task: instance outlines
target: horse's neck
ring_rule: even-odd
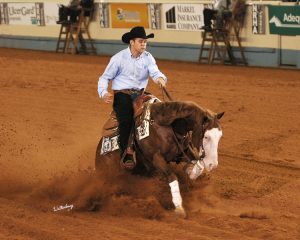
[[[196,104],[192,102],[160,102],[162,103],[153,104],[151,107],[151,115],[154,120],[160,125],[165,126],[171,126],[177,123],[177,122],[182,123],[182,121],[177,121],[184,118],[185,126],[185,130],[193,132],[192,137],[192,141],[195,147],[199,148],[203,137],[203,128],[204,119],[211,116],[211,112],[200,107]],[[180,124],[178,124],[178,125],[180,129]]]
[[[158,123],[158,124],[167,126],[166,125],[170,126],[176,119],[186,119],[188,123],[190,126],[189,127],[193,129],[194,125],[198,125],[202,123],[205,113],[206,112],[195,104],[190,102],[166,102],[162,103],[154,104],[151,110],[152,111],[152,115]]]

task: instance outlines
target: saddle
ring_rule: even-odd
[[[129,146],[134,148],[136,140],[139,141],[149,136],[150,132],[151,118],[150,112],[150,108],[151,104],[160,101],[155,96],[151,95],[142,94],[134,101],[133,106],[134,110],[135,126],[134,131],[132,131],[129,137],[128,146]],[[174,139],[179,150],[179,153],[173,161],[177,163],[184,161],[188,162],[192,159],[199,159],[199,152],[194,147],[191,143],[192,135],[189,120],[181,118],[172,122],[171,126],[173,129],[174,135]],[[108,154],[115,151],[119,149],[118,140],[119,135],[118,130],[118,123],[115,112],[113,110],[109,116],[103,127],[102,133],[101,144],[101,148],[100,155]],[[122,158],[126,155],[125,153]]]
[[[116,112],[112,111],[109,116],[102,129],[102,145],[101,154],[105,154],[116,150],[119,149],[118,144],[117,142],[119,133],[118,132],[118,126],[119,124],[116,117]],[[147,94],[143,93],[137,97],[133,103],[134,115],[135,122],[140,116],[141,120],[142,118],[143,113],[145,116],[145,107],[148,103],[152,103],[156,101],[161,101],[154,96],[150,94]],[[138,131],[139,132],[143,132],[143,120],[139,121],[140,126],[136,126]],[[134,130],[129,138],[129,142],[132,143],[134,139]]]
[[[113,111],[112,111],[109,116],[102,129],[102,136],[108,136],[112,135],[117,132],[118,126],[119,124],[116,117],[116,113]]]

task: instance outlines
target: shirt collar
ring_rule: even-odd
[[[130,58],[132,58],[132,55],[130,50],[130,46],[128,47],[126,53],[127,51],[127,56]],[[139,59],[143,57],[145,53],[145,51],[137,58],[135,59]]]

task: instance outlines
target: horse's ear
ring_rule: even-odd
[[[216,116],[217,119],[221,119],[223,116],[225,112],[220,112],[222,113],[217,113]]]

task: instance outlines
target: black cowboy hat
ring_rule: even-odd
[[[123,34],[122,39],[123,42],[128,44],[130,41],[131,40],[135,38],[144,38],[142,39],[154,38],[154,34],[152,33],[148,35],[147,36],[144,27],[138,26],[131,29],[130,32]]]

